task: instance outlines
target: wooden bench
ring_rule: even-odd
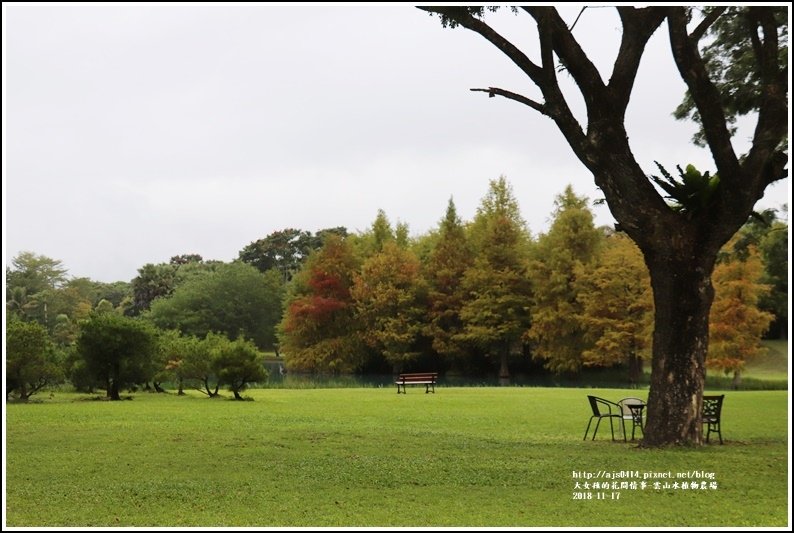
[[[402,392],[406,395],[406,385],[426,385],[426,393],[435,392],[434,387],[437,382],[438,373],[407,373],[405,374],[399,374],[398,378],[395,382],[397,386],[397,392],[400,393],[400,387],[402,387]]]

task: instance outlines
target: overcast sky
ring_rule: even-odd
[[[575,157],[552,121],[513,101],[470,92],[469,88],[495,86],[537,97],[537,92],[519,70],[481,37],[465,29],[443,29],[437,19],[408,5],[347,6],[191,5],[3,5],[3,221],[5,265],[22,250],[61,260],[71,276],[107,281],[130,281],[144,263],[167,262],[171,256],[188,253],[230,262],[249,243],[288,226],[310,231],[337,226],[363,232],[382,208],[392,222],[406,222],[414,236],[436,227],[452,196],[464,221],[471,219],[491,180],[504,175],[511,184],[533,235],[547,230],[554,199],[569,183],[580,196],[601,197],[589,173]],[[714,168],[709,153],[690,144],[694,124],[675,121],[670,115],[684,93],[662,28],[654,35],[641,66],[627,122],[634,153],[647,173],[656,173],[655,158],[669,169],[691,162],[703,170]],[[620,37],[620,24],[612,8],[587,9],[573,31],[607,79]],[[535,58],[530,19],[503,11],[486,18]],[[790,199],[789,179],[769,188],[759,207],[778,207]],[[606,207],[594,208],[598,225],[614,222]],[[570,25],[577,16],[579,7],[559,8]],[[747,133],[737,138],[737,151],[746,148]]]

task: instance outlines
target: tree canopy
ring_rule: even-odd
[[[11,315],[6,325],[5,349],[6,353],[5,368],[6,392],[7,396],[14,393],[22,400],[26,400],[46,386],[55,384],[63,378],[63,370],[55,356],[52,344],[45,329],[36,322],[25,322],[19,318]]]
[[[578,297],[581,287],[577,282],[577,277],[580,272],[589,270],[599,251],[604,235],[594,226],[593,215],[587,205],[587,199],[576,195],[570,185],[556,199],[552,223],[547,233],[540,235],[534,249],[530,275],[534,283],[533,304],[533,327],[527,332],[527,337],[533,344],[535,357],[543,360],[546,367],[557,373],[576,372],[583,366],[582,354],[586,348],[582,312],[582,303]]]
[[[155,371],[153,360],[157,348],[156,334],[150,326],[142,321],[112,313],[103,313],[94,315],[82,325],[81,332],[77,340],[77,351],[85,363],[87,373],[104,385],[108,397],[113,400],[120,400],[120,392],[123,387],[147,382]]]
[[[788,156],[783,149],[788,127],[788,63],[787,18],[779,15],[787,8],[762,6],[706,8],[701,14],[684,6],[616,7],[622,28],[621,41],[607,82],[575,37],[572,29],[553,7],[534,5],[514,8],[519,15],[531,18],[537,29],[536,54],[526,53],[483,20],[484,7],[431,6],[419,8],[440,16],[443,26],[460,26],[480,35],[512,61],[541,92],[541,100],[493,86],[472,89],[513,100],[552,120],[582,164],[591,171],[615,219],[642,251],[651,276],[655,313],[652,374],[644,446],[702,442],[701,410],[707,348],[709,313],[714,293],[710,277],[720,249],[745,222],[768,185],[788,176]],[[706,210],[675,210],[667,203],[634,156],[624,122],[643,54],[650,38],[665,23],[672,55],[702,127],[702,136],[713,157],[719,179]],[[756,113],[757,122],[748,154],[736,154],[731,137],[731,115],[741,109],[740,102]],[[585,125],[576,118],[560,85],[558,73],[563,70],[572,78],[587,108]],[[721,92],[732,84],[742,90],[726,101]],[[718,36],[712,49],[704,37],[710,30]],[[731,73],[708,57],[710,53],[735,71]],[[738,60],[746,50],[749,61]]]
[[[244,263],[221,264],[213,271],[192,277],[177,287],[169,297],[154,300],[147,317],[161,329],[177,329],[186,334],[203,338],[208,332],[222,332],[232,340],[240,336],[251,339],[262,349],[271,349],[275,341],[274,328],[281,318],[282,285],[279,272],[273,271],[263,274],[253,267]]]

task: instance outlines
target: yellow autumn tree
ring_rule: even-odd
[[[589,346],[582,353],[583,366],[610,366],[621,363],[628,367],[630,383],[635,386],[639,381],[643,370],[643,361],[651,358],[651,353],[654,312],[653,298],[649,274],[639,249],[625,234],[619,233],[609,237],[594,265],[586,267],[581,264],[577,269],[577,298],[582,307],[580,318],[585,330],[585,338]]]
[[[597,256],[603,239],[603,232],[595,227],[592,212],[588,206],[588,198],[577,196],[570,185],[556,198],[553,220],[548,232],[539,236],[530,266],[529,275],[533,285],[532,308],[532,324],[525,337],[532,344],[533,357],[543,361],[546,368],[556,373],[578,372],[583,365],[582,354],[587,346],[580,317],[582,307],[577,298],[576,273],[589,269]]]
[[[745,256],[733,252],[735,239],[726,245],[723,251],[722,259],[715,267],[712,278],[715,291],[715,296],[710,313],[709,348],[706,362],[707,368],[723,371],[727,375],[733,374],[735,388],[740,384],[742,372],[747,361],[760,354],[763,349],[760,340],[774,318],[772,314],[759,309],[758,304],[761,297],[769,291],[769,287],[760,282],[763,274],[763,265],[757,250],[751,246]]]
[[[401,248],[396,241],[387,241],[383,246],[382,250],[369,258],[363,263],[360,274],[355,275],[350,293],[355,303],[355,317],[360,330],[360,339],[374,352],[373,357],[380,353],[395,373],[403,372],[419,355],[420,351],[417,345],[422,331],[422,320],[425,310],[425,287],[420,275],[420,261],[411,251]]]

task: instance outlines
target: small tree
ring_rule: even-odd
[[[177,384],[178,390],[178,395],[185,395],[184,391],[185,373],[183,367],[185,360],[189,355],[193,344],[199,340],[194,337],[183,337],[177,330],[167,330],[159,334],[158,339],[158,343],[157,368],[155,376],[155,382],[163,380],[172,377]]]
[[[83,325],[77,341],[77,350],[85,362],[88,372],[105,384],[107,395],[111,400],[120,400],[120,388],[138,383],[146,382],[153,374],[152,360],[156,347],[155,333],[149,325],[139,320],[121,316],[114,313],[93,314]]]
[[[184,379],[196,384],[195,389],[211,398],[217,397],[220,386],[220,381],[213,360],[213,348],[228,340],[220,334],[209,333],[204,340],[193,337],[183,337],[182,358],[171,360],[168,364],[178,369]]]
[[[133,300],[132,305],[129,309],[130,314],[136,316],[149,309],[153,301],[158,298],[170,295],[173,291],[177,283],[177,271],[178,265],[172,264],[147,264],[138,269],[138,275],[132,280],[131,285],[133,296]]]
[[[233,394],[236,400],[244,400],[240,394],[251,382],[261,382],[267,379],[268,374],[264,367],[264,356],[253,343],[239,337],[234,341],[220,342],[213,347],[212,364],[220,382],[228,387]]]
[[[34,322],[25,322],[10,314],[6,329],[6,397],[14,391],[20,399],[25,401],[38,392],[44,387],[59,382],[63,377],[63,373],[55,358],[54,350],[44,327]]]
[[[12,267],[6,267],[6,287],[7,291],[17,287],[24,287],[28,295],[32,295],[48,289],[54,289],[63,286],[67,279],[67,269],[63,265],[61,261],[27,251],[23,251],[12,259]]]
[[[253,266],[263,273],[272,270],[278,271],[281,279],[285,284],[298,271],[315,246],[315,240],[309,232],[291,228],[274,232],[264,238],[251,243],[242,249],[239,253],[240,260]]]

